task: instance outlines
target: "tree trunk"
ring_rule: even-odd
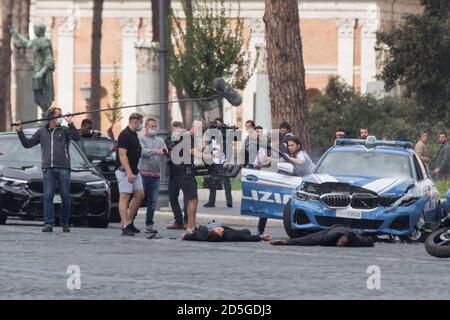
[[[104,0],[94,0],[93,26],[92,35],[91,62],[91,98],[89,102],[89,109],[93,110],[101,108],[101,51],[102,29],[102,18],[103,4]],[[88,116],[93,122],[93,127],[96,129],[101,129],[100,118],[100,113],[93,113]]]
[[[13,0],[2,0],[0,3],[1,7],[2,31],[2,36],[0,44],[0,96],[0,131],[7,131],[10,127],[10,122],[12,121],[11,114],[11,54],[12,56],[11,47],[11,35],[9,29],[12,24]]]
[[[309,149],[308,141],[309,141],[307,122],[307,98],[305,84],[305,73],[302,54],[302,43],[300,31],[298,8],[298,0],[266,0],[264,17],[267,48],[267,62],[270,85],[270,97],[272,120],[272,127],[277,128],[281,123],[285,121],[291,124],[293,133],[299,136],[305,150]]]

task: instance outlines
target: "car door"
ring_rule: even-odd
[[[422,161],[418,155],[414,153],[413,156],[414,166],[419,187],[419,189],[422,195],[428,198],[428,202],[426,203],[424,208],[425,222],[430,223],[435,222],[436,218],[436,208],[439,201],[440,197],[439,193],[434,183],[430,177]]]
[[[261,170],[245,168],[241,171],[242,189],[241,214],[267,218],[282,219],[284,207],[289,200],[294,188],[300,185],[302,179],[298,176],[293,176],[277,172],[277,166],[274,162],[270,168],[262,168]]]

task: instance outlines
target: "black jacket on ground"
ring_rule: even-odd
[[[250,231],[246,229],[238,230],[230,228],[231,227],[224,226],[224,234],[219,241],[222,242],[240,242],[251,241],[256,242],[261,241],[261,237],[258,235],[251,235]],[[200,226],[192,233],[185,235],[184,240],[193,241],[207,241],[207,237],[209,230],[206,226]]]
[[[348,236],[348,247],[373,247],[374,243],[373,239],[369,236],[362,235],[355,232],[350,228],[342,226],[332,226],[330,229],[321,231],[298,238],[288,240],[288,245],[310,246],[314,246],[318,245],[323,246],[336,246],[338,239],[342,236]]]

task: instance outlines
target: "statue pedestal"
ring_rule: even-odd
[[[23,121],[36,119],[40,113],[40,108],[35,104],[34,99],[34,93],[33,89],[32,84],[33,71],[25,69],[16,69],[15,74],[16,85],[15,92],[16,103],[15,116],[15,120],[21,120]],[[24,128],[35,127],[37,124],[29,124],[24,126]]]

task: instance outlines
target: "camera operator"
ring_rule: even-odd
[[[224,169],[225,157],[223,153],[223,146],[218,143],[216,139],[212,139],[211,142],[212,150],[214,157],[213,159],[214,163],[214,168],[209,177],[204,179],[210,178],[219,180],[223,184],[225,192],[227,207],[232,208],[232,199],[231,184],[230,177],[224,175]],[[204,207],[211,208],[215,207],[217,188],[209,188],[210,192],[208,203],[204,204]],[[210,128],[221,129],[224,124],[222,118],[217,118],[210,124]]]
[[[168,159],[169,173],[168,192],[170,205],[172,209],[174,216],[175,222],[167,227],[167,229],[183,229],[185,224],[187,227],[188,221],[188,198],[184,193],[183,198],[184,207],[182,211],[178,201],[179,195],[181,189],[179,185],[175,182],[175,175],[176,169],[174,163],[172,162],[171,155],[173,149],[180,141],[180,137],[183,130],[183,124],[178,121],[174,121],[171,126],[171,130],[172,132],[171,136],[167,137],[166,142],[167,149],[164,150],[164,153]],[[184,211],[184,220],[183,217],[183,213]]]
[[[194,121],[194,124],[190,131],[183,133],[181,138],[172,150],[171,155],[173,165],[171,169],[171,173],[176,186],[182,190],[184,195],[188,200],[188,206],[187,210],[188,214],[188,224],[186,230],[189,233],[193,232],[196,227],[196,216],[198,201],[197,185],[195,177],[195,159],[202,160],[213,160],[202,152],[204,147],[202,134],[206,129],[206,124],[202,121]],[[185,153],[188,150],[189,154]]]

